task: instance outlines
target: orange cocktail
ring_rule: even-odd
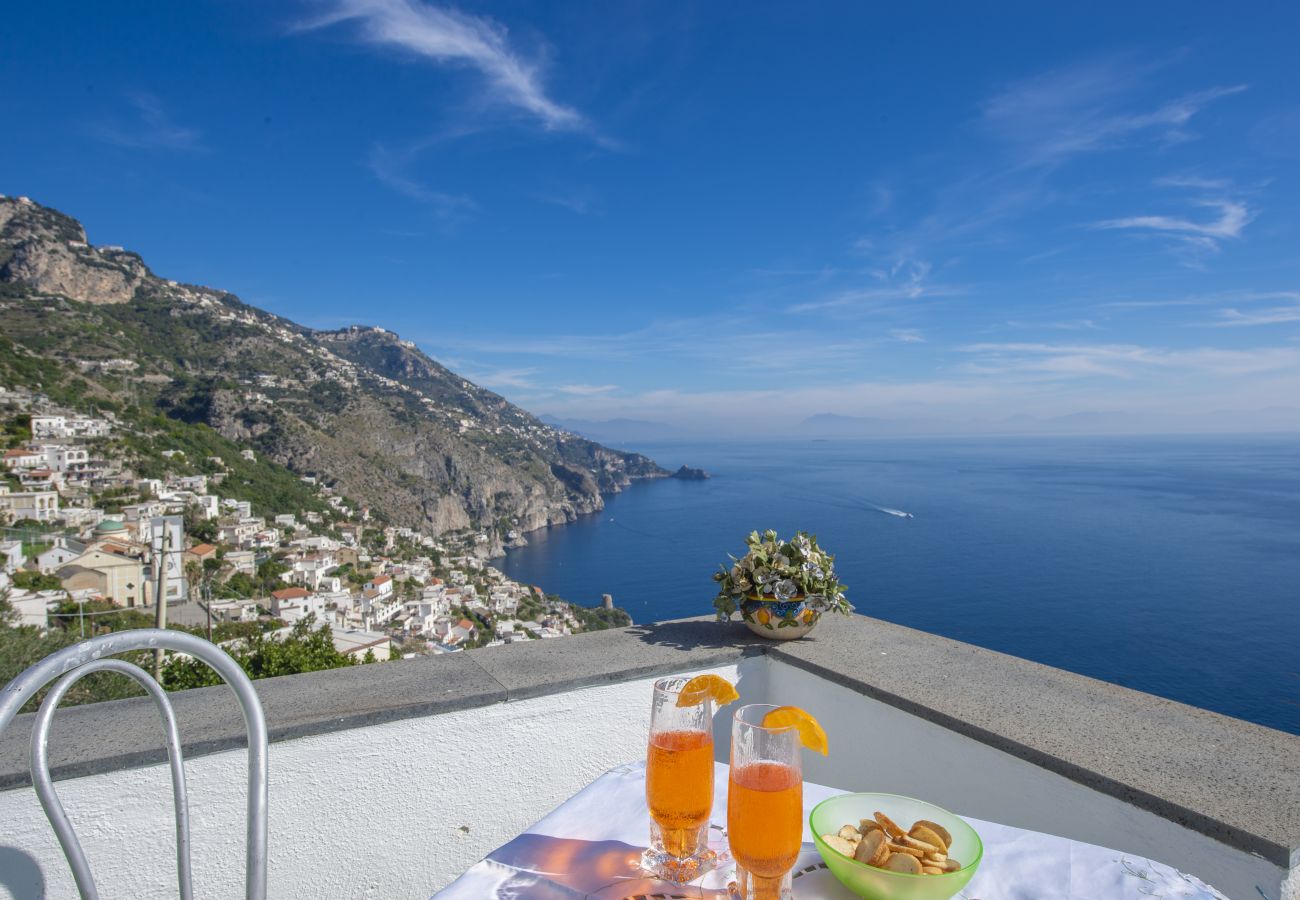
[[[674,730],[651,735],[648,751],[647,772],[647,801],[651,817],[663,835],[664,850],[676,857],[689,856],[698,845],[700,830],[706,829],[712,808],[714,779],[713,742],[711,734],[703,731]]]
[[[718,855],[709,849],[707,839],[714,792],[714,747],[712,735],[712,715],[715,701],[725,703],[735,698],[734,687],[713,675],[690,680],[682,678],[661,679],[655,685],[647,753],[646,797],[650,818],[650,840],[640,865],[658,878],[680,883],[689,882],[715,866]]]
[[[803,823],[802,770],[801,750],[806,747],[826,754],[828,745],[825,733],[813,717],[800,708],[753,704],[738,708],[733,720],[728,796],[728,840],[737,871],[731,894],[747,900],[787,900],[791,899],[792,871],[802,848]]]
[[[801,849],[803,824],[802,780],[800,771],[788,764],[759,761],[731,768],[728,791],[728,832],[732,856],[755,880],[771,882],[771,897],[779,897],[779,882],[783,875],[791,870]]]

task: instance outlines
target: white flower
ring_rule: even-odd
[[[773,592],[778,600],[788,600],[798,594],[798,587],[791,579],[782,579],[776,583]]]
[[[820,566],[813,562],[809,561],[804,563],[802,567],[804,572],[813,579],[818,580],[824,578],[824,572]]]

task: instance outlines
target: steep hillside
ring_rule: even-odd
[[[602,496],[635,480],[668,474],[640,454],[616,451],[548,425],[499,396],[456,375],[393,333],[371,327],[319,332],[247,305],[229,293],[157,278],[137,255],[118,248],[92,247],[77,220],[23,198],[0,198],[0,383],[40,387],[55,400],[75,406],[100,405],[141,423],[159,412],[177,421],[208,424],[225,438],[246,444],[297,473],[319,476],[388,520],[438,533],[473,528],[530,530],[602,508]]]

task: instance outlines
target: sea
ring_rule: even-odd
[[[751,530],[810,531],[836,556],[836,567],[858,612],[1300,735],[1300,435],[1279,436],[1071,437],[642,443],[632,447],[672,470],[683,463],[712,473],[706,481],[667,479],[636,483],[608,500],[603,511],[528,536],[529,544],[497,562],[509,576],[586,605],[597,605],[606,592],[639,623],[712,613],[713,571],[744,550],[743,539]]]

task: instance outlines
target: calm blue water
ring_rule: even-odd
[[[530,546],[511,552],[501,567],[512,577],[591,605],[607,591],[640,622],[711,613],[712,573],[751,529],[811,530],[831,552],[859,612],[1300,734],[1300,436],[1281,437],[937,439],[738,444],[637,445],[669,469],[684,463],[708,469],[715,477],[705,483],[668,480],[639,484],[610,499],[603,513],[529,536]],[[911,520],[887,514],[877,507],[911,511]]]

